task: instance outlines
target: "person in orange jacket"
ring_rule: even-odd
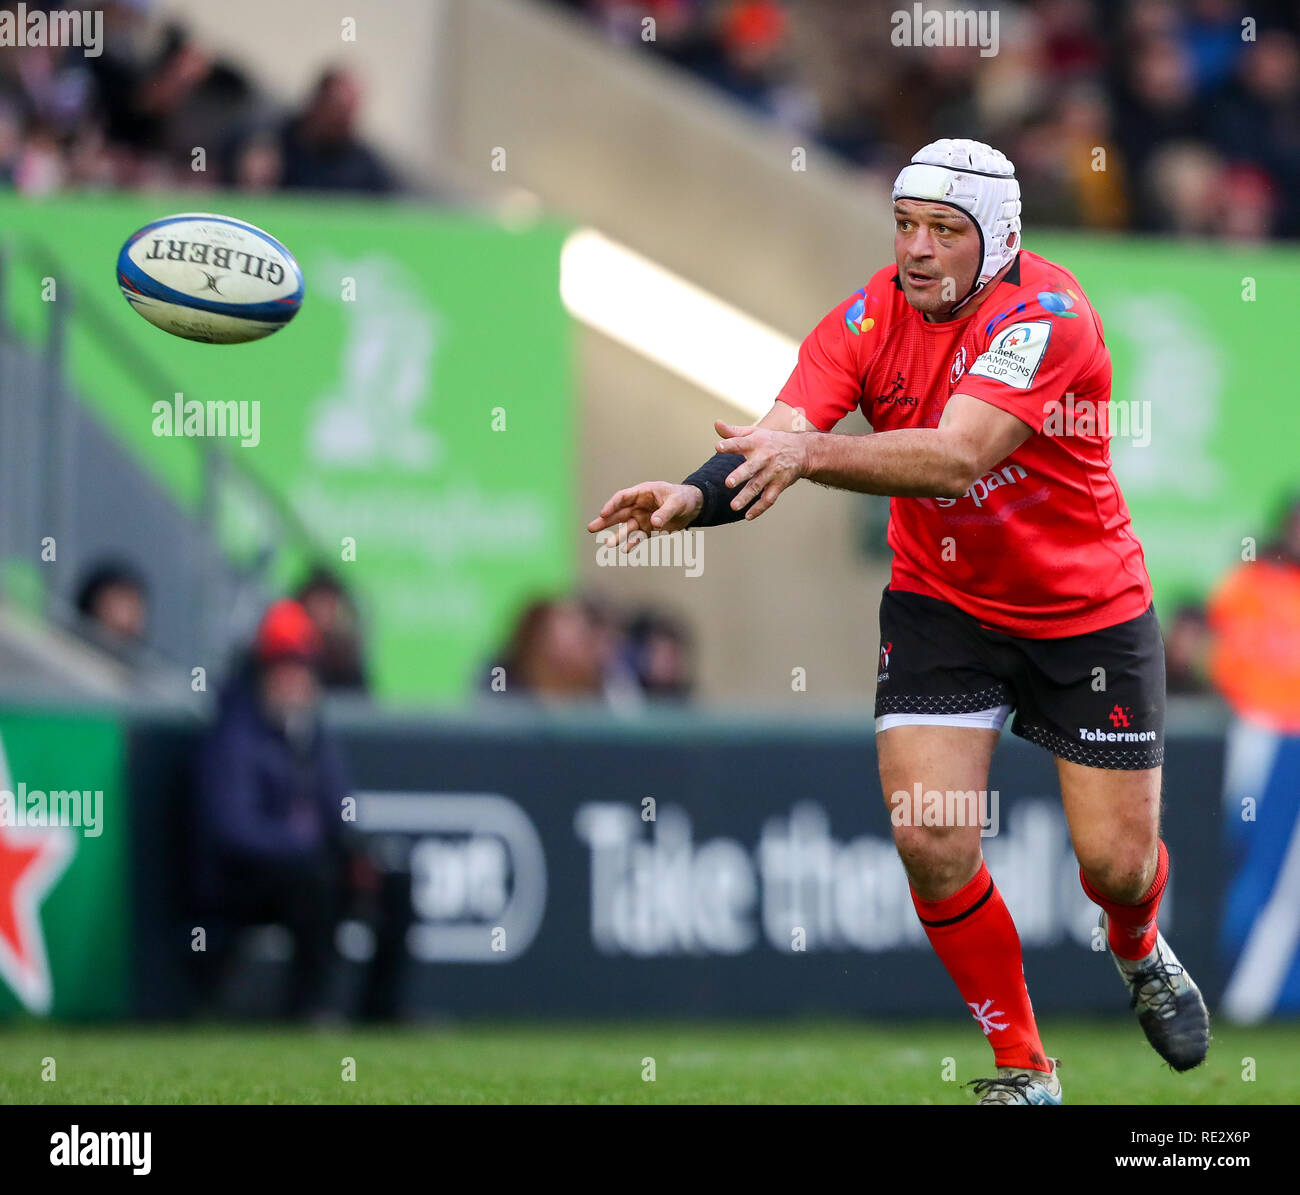
[[[1213,684],[1238,715],[1284,733],[1300,733],[1300,497],[1290,501],[1278,538],[1261,551],[1258,559],[1243,562],[1222,581],[1210,598],[1208,610],[1212,641],[1209,669]]]

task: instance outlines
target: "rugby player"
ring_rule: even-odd
[[[768,414],[755,426],[718,424],[715,456],[682,483],[646,482],[615,493],[587,527],[628,548],[652,533],[756,519],[798,480],[889,497],[892,574],[879,606],[881,643],[875,714],[882,793],[985,791],[991,757],[1004,722],[1014,710],[1012,732],[1053,753],[1083,890],[1100,908],[1109,948],[1149,1042],[1174,1069],[1189,1070],[1206,1057],[1210,1028],[1204,1000],[1158,928],[1157,913],[1169,877],[1169,856],[1160,834],[1165,679],[1163,647],[1144,558],[1110,462],[1107,419],[1112,370],[1100,320],[1071,272],[1021,247],[1020,192],[1010,160],[979,141],[944,139],[920,149],[893,185],[895,261],[830,312],[801,344],[796,367]],[[1060,1104],[1057,1060],[1045,1054],[1026,987],[1018,932],[982,857],[978,818],[964,825],[895,825],[894,838],[925,933],[993,1048],[996,1076],[971,1081],[981,1104]],[[870,436],[833,434],[835,424],[858,407],[872,424]]]

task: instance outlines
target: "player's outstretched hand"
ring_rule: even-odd
[[[731,501],[732,509],[741,509],[753,502],[744,517],[751,522],[772,506],[783,491],[806,475],[808,468],[807,435],[758,425],[732,425],[717,419],[714,426],[723,438],[716,445],[716,452],[736,454],[745,458],[725,481],[737,491]]]
[[[703,506],[703,495],[697,486],[651,481],[618,491],[604,504],[598,516],[588,524],[588,530],[594,533],[619,525],[617,540],[612,536],[606,538],[606,544],[612,546],[617,542],[621,550],[626,551],[654,532],[670,532],[686,528],[695,518]]]

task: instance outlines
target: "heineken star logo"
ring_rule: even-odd
[[[53,1003],[53,988],[40,915],[41,905],[70,862],[76,849],[73,832],[66,827],[18,828],[8,823],[11,819],[0,817],[0,984],[7,985],[31,1014],[48,1014]],[[3,745],[0,741],[0,802],[13,800],[13,786]]]
[[[32,830],[0,826],[0,980],[11,988],[28,1011],[38,1014],[49,1013],[53,991],[39,913],[41,904],[70,861],[74,848],[71,834],[64,826]]]

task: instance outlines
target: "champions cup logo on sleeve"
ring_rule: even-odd
[[[1046,319],[1016,323],[1001,331],[970,368],[969,375],[986,377],[1020,389],[1029,389],[1045,354],[1051,335],[1051,324]]]

